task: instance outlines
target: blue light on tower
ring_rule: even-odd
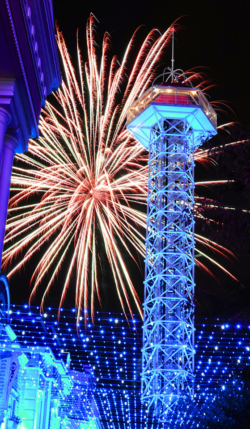
[[[194,246],[194,150],[207,139],[216,134],[217,116],[210,104],[200,89],[192,87],[182,70],[174,70],[174,61],[172,58],[172,68],[165,72],[154,81],[154,85],[128,109],[127,128],[134,136],[149,152],[148,174],[147,224],[146,245],[144,311],[142,362],[142,401],[150,407],[153,406],[157,415],[163,419],[166,414],[174,405],[181,395],[192,394],[195,350],[194,345]],[[155,83],[161,76],[163,81],[159,84]]]

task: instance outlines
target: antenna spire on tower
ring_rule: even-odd
[[[171,82],[174,82],[174,76],[175,78],[174,71],[174,60],[175,62],[174,57],[174,32],[175,30],[173,26],[172,28],[172,52],[171,67]]]

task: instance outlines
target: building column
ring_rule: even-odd
[[[17,138],[5,133],[5,136],[3,149],[0,175],[0,267],[1,265],[2,254],[3,248],[5,231],[5,227],[7,216],[8,204],[10,188],[11,177],[13,161],[15,153],[15,149],[18,143]]]
[[[5,133],[7,129],[7,127],[11,120],[11,115],[4,109],[0,107],[0,165],[1,167],[1,162],[3,150]]]

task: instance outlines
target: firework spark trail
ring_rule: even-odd
[[[101,62],[98,68],[95,38],[94,17],[89,17],[86,30],[88,61],[83,65],[77,36],[77,50],[79,83],[61,32],[57,31],[58,46],[64,69],[64,80],[58,92],[54,93],[55,105],[48,101],[40,119],[40,140],[30,140],[29,153],[17,155],[17,162],[13,168],[12,185],[13,196],[10,200],[3,258],[3,268],[12,267],[8,277],[21,268],[47,243],[46,249],[33,273],[31,299],[44,279],[45,275],[50,274],[42,299],[42,307],[49,290],[73,245],[73,251],[63,289],[59,309],[63,304],[73,272],[76,271],[76,292],[75,299],[79,319],[82,308],[87,311],[90,299],[91,313],[93,317],[95,296],[101,299],[98,277],[98,240],[101,235],[123,311],[131,310],[129,295],[133,297],[141,316],[142,312],[140,301],[122,256],[121,247],[135,260],[130,245],[134,247],[139,255],[145,255],[144,235],[146,224],[146,213],[137,209],[141,205],[145,207],[147,194],[147,155],[143,148],[125,128],[127,110],[136,98],[142,95],[152,82],[156,68],[172,33],[171,27],[161,36],[158,30],[152,30],[143,42],[130,73],[128,75],[128,61],[136,35],[135,31],[120,66],[115,55],[109,62],[110,35],[106,33],[103,39]],[[196,240],[211,249],[228,256],[227,250],[199,235]],[[197,162],[206,162],[209,158],[209,152],[198,149],[196,156]],[[41,198],[38,204],[26,203],[35,196]],[[20,253],[24,255],[21,261],[13,267],[13,262]],[[208,270],[199,260],[197,265]],[[211,185],[217,182],[203,183],[201,185]],[[209,256],[202,254],[210,260]]]
[[[33,287],[31,298],[35,294],[45,275],[50,272],[50,277],[42,299],[42,306],[50,287],[58,272],[72,243],[74,243],[74,250],[63,289],[60,307],[65,298],[73,270],[77,268],[76,291],[76,303],[79,318],[82,307],[87,310],[90,294],[92,316],[94,311],[94,298],[96,293],[100,301],[98,277],[98,235],[102,236],[106,253],[124,313],[127,305],[131,313],[129,294],[133,297],[139,311],[142,316],[140,301],[122,257],[121,244],[134,260],[130,247],[131,243],[138,253],[144,255],[145,251],[143,232],[145,225],[145,214],[133,206],[145,203],[147,190],[146,155],[141,147],[125,128],[127,107],[150,86],[157,66],[171,35],[171,28],[161,35],[157,29],[152,30],[143,42],[128,78],[128,63],[137,32],[133,35],[120,66],[115,55],[109,62],[109,52],[111,43],[109,33],[104,34],[101,59],[99,68],[95,38],[95,18],[89,16],[86,31],[88,62],[83,64],[77,36],[77,48],[79,83],[62,34],[57,30],[58,46],[64,69],[64,80],[58,92],[54,94],[56,103],[47,103],[39,124],[41,137],[39,141],[31,140],[28,154],[18,156],[21,166],[17,162],[13,169],[12,188],[16,193],[10,200],[9,218],[7,223],[5,244],[8,246],[3,255],[3,266],[8,267],[18,254],[24,252],[24,258],[10,271],[9,276],[19,269],[47,242],[47,247],[34,272],[32,279]],[[28,200],[38,194],[40,198],[40,203],[26,205]]]

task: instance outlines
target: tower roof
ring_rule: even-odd
[[[187,131],[191,129],[194,134],[195,142],[197,146],[208,137],[217,133],[217,117],[216,113],[207,99],[199,88],[193,88],[176,82],[166,83],[158,85],[154,85],[132,104],[128,110],[127,121],[127,128],[142,145],[147,149],[149,144],[150,138],[151,128],[156,125],[159,120],[165,119],[178,119],[186,122],[187,127]]]

